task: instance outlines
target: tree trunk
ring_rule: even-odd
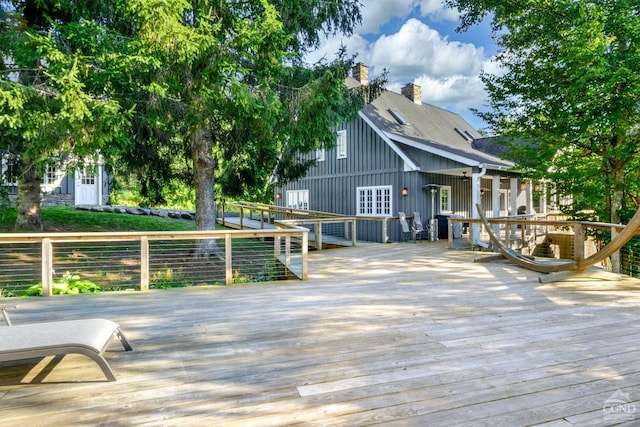
[[[17,218],[14,227],[16,231],[31,232],[43,232],[43,226],[41,212],[41,189],[42,177],[39,170],[34,163],[29,160],[23,160],[23,170],[18,181],[17,210]]]
[[[198,230],[215,230],[216,223],[215,212],[214,187],[214,166],[212,142],[202,125],[198,125],[191,136],[191,143],[194,168],[194,178],[196,201],[196,226]],[[198,241],[196,252],[196,256],[208,257],[217,253],[218,249],[215,239],[206,239]]]

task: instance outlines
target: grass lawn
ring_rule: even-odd
[[[42,207],[42,214],[45,232],[100,232],[129,231],[187,231],[196,229],[195,222],[189,220],[164,218],[153,216],[147,216],[78,210],[70,207]],[[0,209],[0,233],[13,232],[17,213],[16,209],[12,208]]]

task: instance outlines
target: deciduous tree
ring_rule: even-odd
[[[447,0],[448,4],[459,9],[462,14],[462,30],[487,17],[492,20],[493,35],[501,49],[495,58],[503,71],[499,74],[484,74],[483,78],[490,95],[490,112],[481,114],[492,126],[494,131],[511,140],[527,140],[531,143],[513,146],[514,155],[533,177],[552,177],[563,194],[574,196],[572,210],[595,209],[602,219],[617,223],[625,217],[626,211],[638,208],[640,185],[638,177],[640,105],[640,8],[636,1],[616,0],[590,1],[586,0],[518,1],[478,0]]]

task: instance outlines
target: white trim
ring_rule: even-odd
[[[506,170],[511,166],[505,165],[492,164],[471,159],[467,157],[452,153],[446,150],[437,148],[398,134],[390,132],[384,132],[384,135],[388,138],[409,146],[458,162],[471,167],[475,166],[480,167],[484,165],[492,169],[501,170]],[[429,140],[424,142],[430,142]],[[510,161],[505,163],[511,163]]]
[[[387,144],[405,163],[404,171],[419,171],[420,167],[403,152],[388,136],[377,127],[375,125],[362,111],[359,111],[359,115]]]
[[[336,159],[344,159],[348,157],[348,151],[347,130],[338,130],[336,133]]]
[[[441,214],[452,214],[453,212],[451,204],[452,200],[452,187],[448,185],[443,185],[439,187],[438,204],[438,212]],[[446,192],[447,198],[448,209],[443,209],[442,203],[443,197],[443,192]]]
[[[358,216],[388,217],[392,215],[393,211],[393,187],[390,185],[381,185],[377,186],[362,186],[356,188],[356,211]],[[365,209],[361,209],[363,200],[360,198],[366,192],[370,192],[371,199],[370,210],[365,207]],[[379,191],[386,192],[382,195],[383,199],[379,200],[377,192]],[[365,199],[364,202],[367,204]]]

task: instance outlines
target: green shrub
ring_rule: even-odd
[[[91,293],[102,292],[101,288],[93,282],[81,279],[78,275],[73,275],[67,272],[62,278],[53,280],[52,287],[52,291],[53,295],[68,294]],[[42,296],[43,294],[42,283],[40,282],[31,286],[25,291],[24,296]]]

